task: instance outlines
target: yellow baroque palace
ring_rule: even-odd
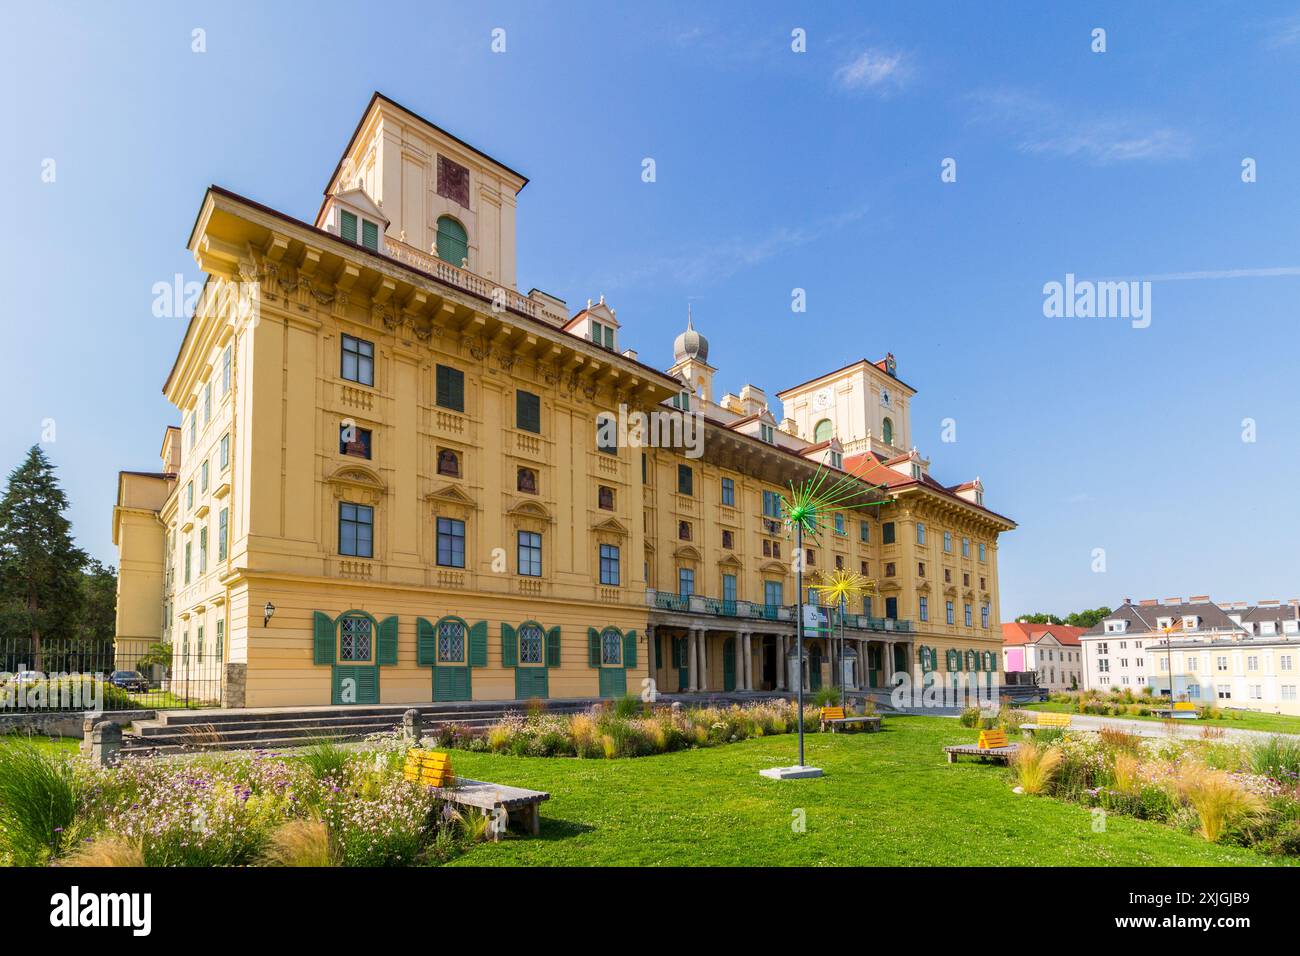
[[[838,514],[806,552],[806,571],[843,568],[867,575],[875,589],[847,615],[844,654],[821,634],[806,641],[805,687],[844,680],[853,687],[886,687],[896,673],[987,674],[1000,683],[997,538],[1015,523],[985,507],[980,482],[941,485],[910,441],[911,387],[898,378],[894,357],[858,361],[779,392],[779,419],[759,387],[715,397],[708,342],[689,318],[665,373],[619,344],[623,326],[603,297],[572,315],[561,299],[515,288],[515,208],[526,178],[380,94],[374,95],[332,177],[314,222],[301,221],[214,185],[203,198],[188,246],[208,278],[163,391],[181,418],[164,432],[160,472],[121,472],[113,533],[120,554],[117,641],[169,645],[171,686],[203,671],[216,675],[207,694],[232,707],[616,696],[624,693],[787,690],[795,682],[793,541],[779,520],[779,495],[820,469],[853,474],[890,489],[887,504]],[[601,436],[601,415],[680,418],[678,440],[646,448]]]

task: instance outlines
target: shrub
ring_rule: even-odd
[[[962,710],[959,716],[959,722],[962,727],[974,728],[980,726],[982,719],[980,708],[977,706],[971,706]]]
[[[57,856],[68,837],[82,803],[84,788],[71,757],[48,751],[23,738],[0,742],[0,850],[14,865],[39,865],[52,856]]]
[[[1179,792],[1194,810],[1199,820],[1201,835],[1209,842],[1217,842],[1227,827],[1263,811],[1263,802],[1258,795],[1250,793],[1225,773],[1189,763],[1184,766],[1178,781]]]
[[[1115,728],[1103,727],[1098,733],[1098,738],[1103,749],[1109,753],[1117,754],[1122,752],[1137,755],[1141,753],[1141,738],[1136,735]]]
[[[615,716],[625,719],[629,719],[641,713],[642,709],[642,702],[634,695],[628,694],[613,701],[612,711]]]
[[[1136,796],[1140,791],[1140,786],[1138,778],[1139,764],[1138,758],[1132,753],[1125,751],[1115,753],[1112,774],[1114,789],[1125,796]]]
[[[1252,772],[1276,779],[1294,780],[1300,772],[1300,741],[1278,736],[1272,736],[1251,745],[1249,749],[1249,765]]]
[[[259,860],[263,866],[280,867],[328,867],[338,865],[339,850],[326,824],[319,820],[291,820],[272,830]]]
[[[58,865],[75,868],[94,867],[141,867],[145,865],[143,853],[139,844],[113,835],[106,835],[88,841],[62,859]]]
[[[1012,706],[1004,703],[1000,706],[996,721],[998,727],[1010,735],[1019,733],[1025,717]]]
[[[878,712],[877,704],[874,698],[870,697],[865,697],[861,703],[861,712],[863,716],[876,716]]]
[[[811,703],[818,708],[839,706],[841,699],[841,691],[835,687],[823,686],[812,695],[811,699]]]
[[[346,772],[350,756],[348,752],[338,745],[328,740],[320,740],[304,750],[300,758],[317,780],[337,779],[343,776]]]
[[[1021,743],[1012,759],[1012,765],[1021,788],[1025,794],[1040,794],[1046,792],[1063,759],[1062,753],[1058,748],[1042,749],[1034,742]]]

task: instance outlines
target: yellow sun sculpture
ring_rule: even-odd
[[[843,569],[836,569],[829,572],[822,572],[818,575],[819,583],[812,585],[812,589],[818,593],[824,606],[836,607],[849,606],[855,601],[876,590],[873,581],[856,572]]]

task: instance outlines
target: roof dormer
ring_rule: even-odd
[[[1104,622],[1104,632],[1107,634],[1122,634],[1127,632],[1128,620],[1122,619],[1109,619]]]
[[[327,231],[347,241],[361,245],[376,252],[384,252],[381,238],[388,228],[389,221],[380,208],[360,186],[344,190],[327,198],[322,227]]]
[[[617,351],[617,331],[620,327],[615,311],[606,304],[602,294],[597,304],[588,299],[586,308],[573,317],[565,327],[566,331],[611,351]]]

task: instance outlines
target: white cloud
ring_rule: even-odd
[[[1021,152],[1032,154],[1052,154],[1081,159],[1100,165],[1136,161],[1159,161],[1185,158],[1191,153],[1191,139],[1185,133],[1140,117],[1125,114],[1066,109],[1034,95],[1015,90],[984,90],[971,96],[973,122],[1003,130]]]
[[[1156,274],[1132,277],[1117,281],[1181,281],[1277,277],[1293,277],[1300,276],[1300,266],[1284,266],[1278,267],[1243,268],[1219,270],[1209,270]]]
[[[874,49],[865,49],[850,61],[837,69],[835,73],[835,80],[840,88],[852,91],[869,91],[885,93],[901,87],[912,71],[904,53]]]

